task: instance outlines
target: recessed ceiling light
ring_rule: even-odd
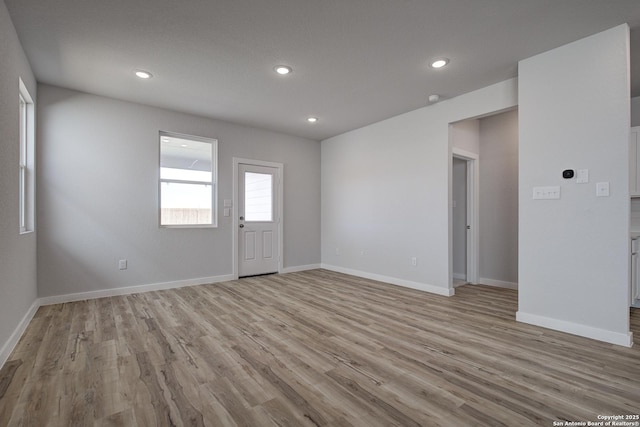
[[[287,75],[291,73],[292,72],[292,68],[288,66],[284,65],[279,65],[275,67],[274,68],[275,72],[280,75]]]
[[[135,73],[136,76],[142,79],[150,79],[152,76],[152,74],[146,71],[141,70],[137,70]]]
[[[435,69],[441,68],[445,66],[449,63],[449,59],[445,58],[440,58],[433,60],[430,64],[432,68],[437,68]]]
[[[316,123],[318,120],[318,118],[316,117],[308,117],[307,120],[309,123]]]
[[[181,144],[181,147],[185,148],[183,147],[188,147],[188,145],[186,144]]]

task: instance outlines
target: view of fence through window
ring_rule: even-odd
[[[160,225],[169,226],[215,225],[215,213],[214,209],[215,193],[215,155],[217,144],[216,140],[191,139],[187,137],[161,133],[160,146]]]

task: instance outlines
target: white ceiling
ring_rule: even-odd
[[[28,58],[40,82],[320,140],[427,105],[429,94],[439,94],[443,100],[516,76],[518,61],[628,21],[631,26],[634,51],[640,49],[640,0],[180,0],[5,0]],[[632,53],[632,95],[640,95],[640,54]],[[441,56],[451,58],[450,66],[440,70],[429,69],[429,59]],[[276,64],[289,64],[295,71],[285,79],[272,72]],[[132,75],[138,67],[152,72],[155,78],[143,82]],[[319,117],[319,122],[311,125],[304,120],[311,115]]]

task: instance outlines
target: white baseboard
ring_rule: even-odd
[[[61,295],[38,298],[32,305],[12,334],[8,341],[4,344],[0,350],[0,370],[15,347],[39,307],[49,305],[114,296],[134,294],[144,292],[163,290],[207,284],[234,280],[233,275],[216,276],[152,284],[101,290]]]
[[[321,264],[310,264],[308,265],[296,266],[283,268],[281,271],[282,274],[298,272],[312,270],[321,268]]]
[[[221,275],[217,276],[151,284],[100,290],[52,296],[38,298],[31,306],[10,337],[0,350],[0,367],[1,369],[23,334],[39,307],[48,305],[66,303],[84,300],[162,290],[172,289],[234,280],[234,275]],[[283,269],[282,273],[288,273],[323,268],[357,276],[385,282],[447,296],[454,295],[454,289],[444,289],[430,285],[409,281],[332,266],[316,264],[288,267]]]
[[[444,288],[432,285],[386,276],[376,274],[357,270],[350,269],[332,265],[322,264],[321,268],[341,273],[364,278],[388,283],[414,289],[432,293],[444,296],[453,296],[455,293],[454,289],[450,288]]]
[[[0,350],[0,369],[2,368],[20,339],[32,319],[40,306],[38,298],[32,304],[14,331],[9,338],[4,344]]]
[[[497,287],[506,288],[516,290],[518,289],[518,283],[498,280],[485,278],[480,278],[479,280],[479,284],[482,285]]]
[[[171,289],[214,283],[229,281],[234,279],[234,275],[222,275],[216,276],[159,283],[118,288],[75,293],[37,298],[31,306],[8,340],[0,349],[0,367],[1,369],[23,334],[39,307],[48,305],[65,303],[107,297],[133,294],[137,293]],[[290,267],[283,269],[282,273],[287,273],[303,271],[322,268],[320,264],[309,265]]]
[[[516,320],[520,322],[568,333],[609,343],[629,347],[633,346],[633,334],[630,332],[626,333],[622,333],[605,330],[588,326],[565,321],[518,311],[516,314]]]
[[[222,275],[220,276],[215,276],[152,284],[117,288],[83,292],[61,295],[45,297],[40,298],[40,306],[92,299],[115,296],[126,295],[144,292],[172,289],[191,286],[229,281],[234,279],[233,275]]]

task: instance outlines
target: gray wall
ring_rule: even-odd
[[[479,120],[480,151],[479,186],[479,274],[480,282],[489,284],[493,281],[507,282],[515,285],[518,281],[518,115],[517,110],[488,117]]]
[[[630,98],[628,53],[629,49],[629,29],[626,24],[519,62],[519,254],[519,303],[518,320],[628,345],[630,341],[629,326],[629,155]],[[532,191],[535,186],[561,186],[560,200],[532,200]],[[561,173],[565,168],[589,169],[589,183],[582,184],[562,179]],[[596,197],[597,182],[610,183],[610,197]]]
[[[452,146],[475,154],[480,154],[479,123],[479,119],[469,119],[450,124],[450,138]]]
[[[39,295],[43,297],[73,293],[219,276],[232,274],[232,218],[222,216],[223,199],[232,199],[232,158],[237,157],[284,163],[284,268],[320,263],[320,147],[319,142],[82,93],[41,84],[39,88],[39,152],[38,205],[39,223],[38,246]],[[158,227],[158,134],[161,130],[218,139],[218,202],[219,228],[167,229]],[[128,258],[128,270],[118,271],[116,260]]]
[[[4,2],[0,0],[0,364],[4,361],[6,346],[12,334],[37,297],[36,290],[36,234],[32,233],[20,235],[19,230],[19,112],[18,108],[19,78],[23,80],[32,97],[36,102],[36,83],[17,36]]]
[[[450,124],[467,118],[476,117],[516,106],[517,80],[509,80],[446,101],[391,118],[329,139],[322,142],[322,264],[328,268],[368,277],[372,277],[411,287],[447,295],[451,293],[450,283],[452,235],[450,222],[452,189],[450,180],[451,170]],[[417,266],[410,263],[413,257],[417,258]]]

